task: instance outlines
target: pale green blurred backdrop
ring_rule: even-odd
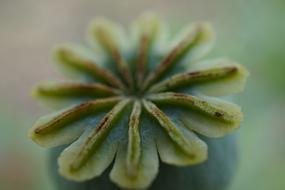
[[[198,20],[211,21],[217,33],[217,42],[214,50],[208,57],[221,56],[225,55],[246,65],[251,73],[245,92],[238,95],[235,101],[241,105],[245,114],[245,119],[238,133],[240,137],[240,161],[237,173],[230,190],[285,190],[285,71],[285,0],[139,0],[57,0],[0,0],[0,190],[54,190],[47,171],[46,158],[46,150],[32,143],[27,136],[27,131],[38,116],[48,113],[48,110],[38,105],[36,101],[32,100],[29,92],[33,85],[41,80],[60,77],[51,60],[50,51],[54,44],[70,41],[85,43],[86,28],[90,20],[96,16],[104,16],[126,24],[135,18],[145,10],[151,10],[156,12],[163,18],[169,21],[175,30],[186,23]]]

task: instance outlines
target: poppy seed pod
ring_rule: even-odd
[[[234,94],[242,91],[248,74],[247,70],[240,64],[225,58],[206,60],[200,60],[210,49],[215,38],[209,23],[195,23],[187,27],[173,40],[169,40],[166,25],[159,21],[154,14],[147,13],[143,15],[133,23],[128,34],[120,26],[105,19],[97,19],[90,25],[90,36],[93,50],[69,44],[58,46],[54,52],[56,61],[61,68],[72,80],[61,82],[47,82],[39,84],[34,91],[35,96],[58,110],[39,119],[31,130],[30,135],[33,141],[46,148],[59,147],[52,150],[51,162],[54,176],[60,189],[157,189],[202,190],[225,189],[234,171],[236,157],[235,140],[234,135],[225,136],[232,132],[240,126],[243,116],[238,106],[219,97]]]

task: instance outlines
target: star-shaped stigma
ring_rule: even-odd
[[[69,71],[69,76],[78,78],[78,81],[41,83],[35,90],[35,96],[59,106],[69,106],[67,108],[43,117],[38,120],[30,133],[31,138],[40,145],[46,147],[54,147],[66,144],[70,144],[61,154],[58,160],[60,174],[66,178],[77,181],[88,180],[101,175],[115,159],[110,175],[111,180],[121,188],[132,189],[145,189],[150,186],[158,172],[159,160],[166,163],[179,166],[186,166],[201,163],[207,159],[207,146],[204,141],[200,139],[199,135],[214,138],[223,136],[238,128],[242,119],[242,113],[237,105],[215,97],[228,95],[242,91],[248,73],[244,67],[227,59],[219,59],[200,61],[200,57],[206,53],[213,42],[213,34],[210,27],[207,23],[195,23],[183,30],[173,42],[169,44],[166,25],[162,24],[153,14],[145,14],[135,21],[128,37],[121,27],[104,19],[96,20],[91,26],[90,35],[92,39],[94,51],[77,46],[65,45],[56,48],[55,57],[60,66]]]

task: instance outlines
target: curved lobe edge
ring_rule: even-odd
[[[63,151],[58,160],[59,164],[59,170],[62,175],[67,178],[77,181],[83,181],[99,176],[109,165],[112,161],[116,152],[117,147],[118,143],[115,139],[111,139],[109,134],[113,126],[115,121],[119,116],[122,111],[129,102],[129,100],[123,100],[115,105],[112,110],[105,115],[97,125],[94,129],[94,127],[85,132],[80,138],[67,148]]]
[[[178,125],[181,125],[175,123],[162,111],[154,104],[149,101],[144,100],[144,106],[147,111],[159,124],[171,142],[187,157],[188,163],[189,164],[199,163],[205,160],[207,156],[206,155],[206,147],[204,143],[192,133],[191,132],[185,133],[184,129],[179,129]],[[173,154],[174,151],[172,147],[172,149],[172,156],[174,153]],[[175,163],[179,164],[179,161]],[[164,141],[165,143],[168,141]],[[163,147],[163,143],[162,146],[160,147]],[[167,161],[167,159],[164,160]]]
[[[120,100],[118,98],[107,98],[105,99],[101,99],[94,101],[87,102],[61,110],[56,112],[40,118],[36,122],[29,132],[29,135],[33,141],[40,145],[44,147],[55,147],[60,145],[69,143],[76,139],[84,130],[86,125],[87,126],[94,121],[91,120],[96,120],[97,115],[105,109],[113,105]],[[92,119],[87,118],[92,113]]]
[[[135,176],[130,176],[126,167],[127,152],[126,145],[121,145],[118,151],[113,169],[111,170],[110,177],[112,181],[122,188],[129,189],[147,189],[151,184],[155,178],[158,172],[159,162],[155,143],[153,139],[143,139],[141,150],[141,156],[140,161],[138,165],[137,172]]]

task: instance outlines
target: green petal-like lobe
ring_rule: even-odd
[[[88,82],[93,81],[97,81],[122,89],[126,88],[125,87],[121,80],[116,77],[112,72],[104,68],[100,65],[98,63],[92,56],[86,55],[85,56],[86,52],[90,52],[90,50],[84,49],[83,51],[81,47],[76,47],[69,45],[62,45],[55,48],[54,53],[57,63],[61,66],[63,66],[63,69],[66,70],[71,71],[73,75],[76,75],[88,81]]]
[[[219,58],[221,59],[210,60],[201,62],[197,62],[197,63],[190,66],[190,71],[188,72],[201,72],[205,70],[211,69],[230,68],[237,68],[235,69],[237,70],[227,77],[223,77],[219,79],[215,80],[209,80],[207,83],[206,81],[198,84],[194,86],[193,90],[208,96],[225,96],[230,95],[241,92],[243,91],[246,81],[247,77],[249,76],[249,72],[246,69],[246,68],[239,64],[230,60],[223,58]]]
[[[228,67],[212,68],[199,71],[196,71],[181,73],[174,75],[152,86],[149,91],[151,93],[167,91],[170,91],[175,89],[184,88],[189,88],[194,87],[200,85],[204,83],[210,83],[213,81],[219,80],[231,77],[239,73],[239,68],[234,66],[226,66]]]
[[[178,123],[176,123],[175,122],[176,126],[180,125],[180,129],[187,140],[188,141],[195,156],[194,157],[190,157],[182,151],[181,150],[178,146],[174,144],[170,138],[162,131],[159,131],[159,133],[156,138],[157,146],[160,158],[165,163],[180,166],[186,166],[200,163],[206,160],[207,158],[207,145],[200,139],[191,131],[185,128],[183,128],[184,126],[182,122]]]
[[[85,133],[75,142],[63,151],[63,152],[59,158],[60,173],[68,179],[72,179],[76,181],[83,181],[100,175],[108,166],[112,161],[116,151],[116,147],[117,143],[116,140],[112,139],[107,140],[110,132],[113,126],[117,124],[116,121],[123,112],[123,110],[129,102],[128,98],[127,100],[123,100],[114,106],[112,110],[105,115],[97,125],[96,127],[89,130]]]
[[[180,35],[182,36],[178,38],[177,37],[178,41],[170,51],[163,59],[159,65],[149,74],[144,82],[143,87],[143,89],[146,89],[152,84],[158,80],[177,64],[187,55],[187,56],[198,47],[202,44],[207,43],[209,39],[211,39],[209,32],[210,33],[211,33],[207,24],[201,23],[199,23],[192,26],[190,30],[187,30],[186,34]]]
[[[195,22],[197,23],[190,24],[182,29],[176,36],[172,41],[170,45],[170,49],[178,45],[177,44],[185,39],[189,38],[192,35],[196,33],[196,35],[194,39],[190,45],[189,50],[185,55],[186,58],[185,63],[190,62],[196,61],[207,54],[212,48],[214,44],[215,40],[216,37],[213,29],[210,23],[206,22]]]
[[[149,36],[150,40],[151,41],[155,40],[158,37],[162,37],[158,35],[161,35],[160,32],[163,32],[161,27],[161,23],[160,21],[155,14],[151,13],[146,13],[142,15],[133,23],[131,30],[132,28],[132,34],[135,39],[136,42],[134,43],[139,43],[141,39],[142,36],[145,35]]]
[[[86,102],[51,114],[46,116],[44,116],[37,121],[31,130],[29,134],[34,141],[42,146],[47,147],[53,147],[58,146],[64,144],[70,143],[78,138],[92,120],[96,119],[96,115],[100,112],[108,108],[113,105],[121,99],[119,98],[108,98],[104,99],[99,99],[95,101]],[[94,117],[91,120],[85,117],[92,116]]]
[[[56,130],[53,130],[47,133],[43,134],[38,134],[34,131],[36,130],[38,126],[40,126],[48,121],[52,120],[59,114],[56,112],[49,115],[41,117],[35,124],[33,128],[30,129],[29,135],[32,140],[41,146],[48,148],[60,146],[60,145],[72,143],[74,141],[82,134],[85,129],[89,124],[88,121],[75,122],[67,125],[66,126]]]
[[[142,114],[141,119],[140,126],[141,136],[140,158],[134,173],[130,173],[126,161],[128,158],[128,149],[127,143],[121,144],[116,157],[115,163],[111,172],[110,175],[111,180],[117,184],[120,187],[124,189],[147,189],[151,184],[157,175],[158,171],[159,164],[158,155],[152,129],[153,126],[151,126],[146,117],[146,115]]]
[[[204,98],[180,93],[167,92],[165,93],[161,93],[149,96],[149,97],[152,101],[160,103],[171,104],[175,106],[186,107],[203,113],[218,120],[220,120],[226,122],[233,122],[237,121],[240,122],[242,117],[240,110],[235,112],[231,111],[233,110],[226,109],[225,105],[221,104],[218,104],[212,101],[208,101],[204,96]]]
[[[187,159],[187,164],[189,164],[199,163],[205,160],[207,156],[206,151],[206,145],[201,141],[193,134],[189,133],[187,134],[182,130],[177,127],[173,121],[154,104],[149,101],[144,100],[144,106],[145,108],[149,113],[159,124],[172,142],[169,142],[169,144],[173,143],[175,147],[180,149],[188,159]],[[181,161],[182,162],[177,161],[174,159],[169,157],[170,159],[168,160],[165,151],[164,153],[162,149],[161,154],[165,161],[172,162],[172,164],[186,164],[186,163]],[[166,147],[163,147],[167,142],[168,141],[164,141],[161,145],[161,149]],[[171,152],[172,158],[175,151],[172,147],[172,154]]]
[[[68,179],[76,181],[84,181],[101,175],[106,169],[110,165],[114,158],[117,150],[117,145],[116,141],[105,141],[100,146],[96,148],[96,152],[92,153],[89,158],[85,165],[77,171],[72,171],[70,166],[74,160],[74,158],[78,156],[78,154],[82,149],[86,140],[89,136],[94,126],[88,128],[78,140],[73,143],[62,152],[58,160],[59,167],[59,171],[61,175]]]
[[[141,154],[141,139],[140,134],[139,125],[141,125],[140,121],[141,113],[141,104],[139,101],[135,101],[132,112],[130,116],[129,122],[128,139],[128,145],[126,163],[128,175],[133,176],[137,175],[138,163],[139,165]]]
[[[149,13],[143,15],[137,19],[133,25],[132,29],[132,33],[134,40],[135,48],[138,49],[136,53],[136,73],[137,87],[141,86],[142,82],[143,82],[144,76],[148,68],[149,60],[150,62],[149,58],[151,54],[155,49],[157,45],[158,39],[157,40],[158,35],[161,30],[161,25],[158,19],[154,14]]]
[[[232,119],[233,118],[231,122],[225,122],[213,117],[208,117],[198,112],[188,110],[181,114],[180,117],[183,122],[184,122],[185,126],[194,131],[205,136],[214,138],[221,137],[233,132],[235,130],[240,127],[240,124],[243,118],[243,115],[241,111],[239,106],[230,102],[229,102],[215,98],[206,97],[202,96],[204,100],[223,109],[225,114],[226,113],[232,115]],[[221,115],[217,114],[217,118]]]
[[[40,98],[43,97],[58,98],[63,99],[61,98],[67,99],[72,98],[93,97],[93,98],[100,97],[105,97],[118,95],[122,94],[118,90],[110,87],[103,84],[97,83],[93,83],[87,84],[89,83],[69,82],[45,82],[47,83],[42,83],[38,85],[34,92],[36,96]]]
[[[129,67],[123,55],[122,49],[124,49],[124,41],[121,41],[124,37],[122,30],[120,26],[105,19],[98,19],[94,21],[94,22],[91,26],[91,34],[95,41],[110,55],[115,63],[116,66],[118,71],[124,80],[128,83],[129,87],[133,87],[133,81]]]
[[[150,99],[154,102],[170,106],[175,106],[176,112],[180,114],[178,117],[188,128],[208,137],[220,137],[225,135],[229,133],[238,128],[242,120],[243,116],[239,107],[235,104],[214,98],[210,98],[205,96],[200,95],[199,97],[178,93],[171,93],[163,93],[151,96]],[[181,109],[184,108],[184,110]]]

